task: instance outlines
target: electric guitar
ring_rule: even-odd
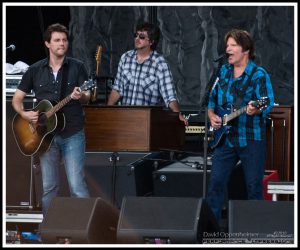
[[[36,107],[30,110],[35,111],[39,111],[38,123],[29,122],[24,119],[18,114],[15,115],[12,122],[12,128],[15,140],[22,154],[26,156],[30,156],[35,154],[39,152],[44,152],[48,150],[51,144],[56,131],[60,131],[64,129],[65,125],[65,118],[63,113],[57,112],[71,100],[71,95],[69,95],[53,106],[49,100],[44,100],[40,101]],[[82,86],[80,87],[80,91],[86,91],[94,87],[94,83],[92,80],[89,80],[84,82]]]
[[[101,58],[102,52],[102,47],[103,46],[99,45],[97,47],[96,56],[95,54],[96,66],[96,77],[99,77],[99,71]],[[93,90],[91,94],[91,99],[90,97],[91,102],[95,102],[97,99],[97,85],[96,85]]]
[[[212,138],[210,138],[209,146],[213,149],[217,146],[223,137],[224,135],[229,133],[232,127],[232,126],[228,125],[229,122],[233,119],[246,112],[247,106],[245,106],[237,110],[233,111],[233,107],[232,104],[226,104],[224,108],[218,105],[215,109],[215,113],[222,119],[221,126],[220,128],[216,129],[214,129],[211,125],[208,131],[212,132]],[[252,105],[261,110],[267,107],[268,101],[269,103],[269,98],[267,97],[263,97],[253,103]]]

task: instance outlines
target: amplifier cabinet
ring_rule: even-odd
[[[266,169],[271,170],[277,170],[281,181],[294,181],[294,120],[294,110],[292,106],[280,105],[282,106],[275,106],[269,114],[267,121],[267,129],[266,133],[267,139],[266,165]]]
[[[155,196],[174,197],[203,197],[203,180],[204,176],[203,167],[203,158],[190,156],[179,161],[171,164],[163,168],[153,172],[153,182],[154,194]],[[210,169],[211,162],[209,160],[207,166],[208,169],[206,174],[207,178],[207,182],[209,181]]]
[[[187,157],[175,163],[170,164],[165,167],[153,172],[153,188],[155,196],[176,197],[203,197],[203,184],[204,180],[203,159],[201,156],[190,156],[192,157]],[[237,199],[247,199],[247,191],[242,166],[240,161],[233,170],[228,180],[227,191],[225,195],[225,203],[230,199],[236,200]],[[211,169],[211,161],[208,157],[207,165],[206,182],[206,191],[209,184]]]
[[[12,106],[12,98],[6,98],[6,105],[6,145],[5,149],[6,153],[6,207],[14,209],[15,208],[25,208],[32,207],[34,202],[33,173],[32,167],[32,163],[33,159],[29,156],[24,156],[20,151],[14,138],[12,128],[12,124],[13,118],[16,113]],[[32,98],[26,98],[24,101],[24,107],[27,109],[32,109],[34,106],[34,102]]]

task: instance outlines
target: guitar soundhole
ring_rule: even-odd
[[[44,114],[40,114],[38,120],[38,124],[37,129],[40,134],[46,133],[45,132],[47,129],[47,118],[45,114],[43,113]]]
[[[41,126],[46,126],[47,118],[45,114],[43,113],[44,114],[40,114],[38,120],[38,125]]]

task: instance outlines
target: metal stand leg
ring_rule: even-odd
[[[34,163],[34,156],[31,156],[31,177],[30,186],[31,184],[30,191],[30,208],[36,208],[36,204],[37,204],[36,200],[36,196],[35,181]]]
[[[112,164],[112,185],[111,202],[114,206],[116,202],[116,195],[115,191],[116,185],[116,175],[117,161],[119,161],[119,154],[117,152],[113,152],[109,159]]]
[[[286,144],[285,146],[286,138],[285,139],[286,135],[286,122],[287,121],[283,120],[283,128],[282,126],[283,131],[283,135],[282,150],[282,161],[281,165],[282,169],[282,175],[284,179],[284,180],[288,180],[289,176],[286,176],[286,172],[287,172],[286,170],[287,166],[285,162],[285,148]]]
[[[274,169],[274,122],[271,118],[271,169]]]
[[[36,169],[35,162],[35,157],[33,154],[31,157],[31,175],[30,186],[31,184],[30,191],[30,208],[32,209],[36,209],[37,207],[37,200],[36,189],[35,170]],[[35,103],[37,103],[37,99],[35,97],[33,100],[33,108],[35,108]]]
[[[203,167],[203,196],[204,200],[206,198],[207,176],[207,159],[208,141],[208,110],[209,109],[205,108],[205,128],[204,145],[204,154],[203,158],[204,162]]]

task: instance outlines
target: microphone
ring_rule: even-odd
[[[215,81],[211,89],[211,91],[214,90],[214,89],[216,86],[219,80],[219,78],[218,76],[215,80]]]
[[[213,62],[217,62],[223,59],[223,58],[227,57],[227,53],[224,53],[222,54],[217,58],[213,60],[215,61]]]
[[[6,47],[6,51],[11,51],[11,52],[15,50],[16,48],[16,46],[12,44],[10,46]]]

